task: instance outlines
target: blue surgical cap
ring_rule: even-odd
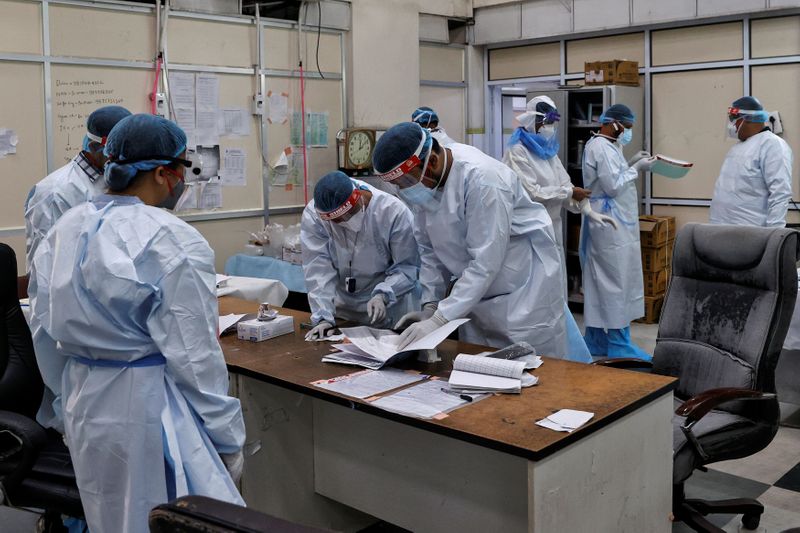
[[[314,190],[314,196],[315,208],[320,211],[325,213],[334,211],[346,202],[353,192],[354,186],[353,182],[347,175],[340,171],[333,171],[322,177],[317,183]]]
[[[89,133],[97,137],[104,138],[108,136],[110,132],[117,123],[123,119],[131,115],[131,112],[125,108],[120,106],[105,106],[96,110],[89,115],[86,126]],[[97,142],[84,135],[83,146],[83,151],[92,151],[89,143]]]
[[[614,104],[605,110],[602,114],[599,119],[601,123],[611,123],[616,121],[635,123],[635,116],[631,109],[622,104]]]
[[[110,158],[105,167],[105,179],[108,186],[112,191],[121,191],[128,187],[139,172],[148,171],[173,162],[169,159],[158,159],[158,156],[171,158],[180,156],[186,149],[187,138],[183,130],[174,123],[156,115],[144,114],[136,114],[123,119],[112,129],[108,137],[104,154]],[[155,158],[127,164],[123,161],[151,156]]]
[[[761,123],[769,121],[769,114],[764,110],[763,106],[758,99],[752,96],[744,96],[734,101],[731,107],[744,111],[758,111],[755,113],[741,113],[736,118],[742,118],[747,122]]]
[[[422,106],[417,108],[412,115],[412,121],[417,123],[424,127],[428,127],[432,123],[434,122],[439,123],[439,118],[436,112],[431,108],[426,106]]]
[[[373,154],[373,165],[375,172],[380,174],[389,172],[411,157],[419,146],[424,136],[425,140],[419,158],[423,160],[431,148],[433,139],[428,130],[413,122],[404,122],[394,125],[382,135],[376,144]]]

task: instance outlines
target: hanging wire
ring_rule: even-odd
[[[317,31],[316,54],[316,62],[318,73],[321,79],[325,79],[320,68],[319,59],[320,40],[321,30],[321,2],[317,2],[318,18]]]

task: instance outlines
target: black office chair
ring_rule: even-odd
[[[684,483],[694,471],[714,462],[745,457],[760,451],[769,444],[778,430],[780,415],[775,390],[775,370],[797,297],[796,261],[798,244],[797,234],[794,230],[688,224],[678,234],[673,257],[673,271],[663,308],[652,366],[653,373],[678,377],[673,424],[673,515],[697,531],[723,532],[704,517],[713,513],[743,514],[742,524],[749,529],[757,528],[764,508],[757,500],[737,499],[714,502],[685,498]],[[629,368],[643,365],[642,360],[602,360],[603,365]]]
[[[83,518],[83,511],[68,450],[57,432],[46,430],[34,420],[42,398],[43,385],[36,361],[30,332],[20,307],[18,297],[16,258],[12,249],[0,242],[0,302],[3,314],[0,320],[0,491],[0,503],[17,507],[43,509],[42,525],[45,531],[62,531],[61,515]]]
[[[325,530],[299,525],[240,506],[201,496],[185,496],[152,509],[149,518],[150,533],[172,533],[176,531],[184,533],[324,533]]]

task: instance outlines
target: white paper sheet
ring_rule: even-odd
[[[220,182],[216,181],[217,182],[210,182],[203,184],[202,190],[200,196],[200,209],[212,209],[222,207],[222,186]]]
[[[186,210],[199,208],[198,196],[199,182],[186,182],[185,186],[186,190],[179,199],[175,207],[174,212],[179,213]]]
[[[378,371],[366,370],[327,380],[312,381],[312,385],[347,396],[364,399],[419,381],[427,379],[427,375],[394,369],[386,369]]]
[[[224,186],[246,186],[246,154],[245,150],[238,148],[225,148],[223,157],[222,166],[219,172]]]
[[[216,276],[216,287],[218,288],[224,286],[229,279],[231,279],[231,277],[226,275],[217,273]]]
[[[443,382],[436,380],[427,380],[390,395],[382,397],[371,403],[373,405],[392,412],[419,418],[429,419],[472,403],[463,399],[458,395],[442,391]]]
[[[550,415],[544,419],[536,422],[536,425],[557,431],[571,432],[588,422],[594,415],[594,413],[568,409],[563,409]]]
[[[188,147],[192,148],[196,146],[195,133],[195,76],[193,73],[179,72],[170,72],[169,77],[169,82],[170,96],[173,118],[177,125],[183,129],[187,136],[187,143]]]
[[[456,390],[487,391],[503,393],[519,393],[521,389],[521,382],[520,378],[512,378],[453,370],[451,373],[448,384],[450,388]]]
[[[526,364],[524,361],[509,360],[497,359],[465,354],[458,354],[454,361],[454,371],[459,371],[509,378],[520,379]]]
[[[284,124],[288,119],[288,94],[284,93],[274,93],[270,91],[268,94],[269,110],[268,122],[275,124]]]
[[[245,314],[227,314],[219,317],[219,333],[221,334],[239,322],[243,318],[247,315]]]
[[[219,114],[219,77],[211,74],[196,74],[196,136],[197,144],[203,146],[211,146],[219,144],[218,120]]]
[[[222,121],[222,131],[224,135],[230,135],[245,136],[250,135],[250,114],[245,108],[224,108],[221,113]]]

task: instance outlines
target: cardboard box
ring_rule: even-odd
[[[634,61],[620,60],[613,60],[609,61],[585,62],[585,85],[616,85],[639,86],[639,79],[638,62]]]
[[[662,295],[665,293],[671,273],[671,269],[665,269],[655,272],[643,272],[644,290],[645,296],[657,296]]]
[[[645,316],[635,321],[637,322],[652,324],[657,323],[659,320],[664,299],[664,295],[651,297],[645,296]]]
[[[641,247],[642,263],[643,272],[658,272],[667,269],[671,267],[672,256],[674,245],[674,239],[661,246],[655,247]]]
[[[676,221],[674,216],[661,216],[663,217],[643,215],[639,217],[640,236],[641,246],[651,248],[662,246],[675,239],[676,231]]]
[[[292,316],[283,315],[279,315],[274,320],[268,321],[260,321],[256,319],[251,320],[241,321],[237,324],[237,335],[240,340],[249,340],[255,342],[259,342],[294,332],[294,321]]]

